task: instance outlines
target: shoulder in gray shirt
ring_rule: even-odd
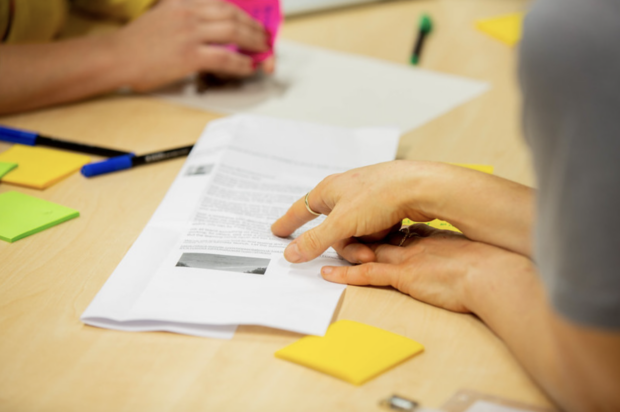
[[[538,195],[535,258],[548,290],[553,306],[564,316],[580,324],[610,329],[620,329],[620,0],[540,0],[535,3],[525,20],[524,35],[520,49],[520,77],[524,100],[524,124],[526,137],[532,148],[539,189]]]

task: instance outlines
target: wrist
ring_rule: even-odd
[[[446,213],[446,201],[452,191],[451,189],[454,179],[454,167],[444,163],[420,161],[406,161],[407,169],[401,174],[406,177],[406,181],[402,183],[403,191],[403,195],[401,201],[401,205],[410,219],[420,221],[428,221],[436,218],[444,220],[448,220]]]
[[[128,87],[133,87],[140,75],[136,71],[131,57],[133,53],[131,42],[127,40],[125,27],[118,30],[106,36],[105,43],[105,50],[110,55],[113,62],[115,75],[115,88]]]
[[[462,292],[463,303],[467,309],[478,316],[486,323],[493,327],[493,316],[499,316],[498,309],[512,310],[506,307],[506,301],[526,300],[530,298],[529,293],[521,293],[532,280],[538,281],[535,266],[531,260],[517,253],[507,251],[497,247],[477,242],[472,242],[471,247],[477,248],[477,253],[473,254],[476,258],[469,262],[463,284]]]

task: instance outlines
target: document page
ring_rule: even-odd
[[[420,126],[485,92],[488,88],[488,83],[479,81],[357,55],[338,52],[280,39],[276,45],[277,67],[274,75],[256,77],[235,85],[210,88],[201,93],[193,80],[188,80],[159,91],[154,95],[176,103],[206,110],[227,113],[248,113],[348,127],[395,126],[405,132]]]
[[[191,194],[176,190],[177,180],[171,190],[177,197],[166,196],[166,201],[179,207],[192,210],[189,217],[172,225],[182,232],[166,244],[167,253],[163,253],[138,297],[134,295],[131,307],[115,317],[116,321],[131,322],[137,320],[159,321],[169,324],[201,325],[215,328],[241,324],[263,325],[304,333],[323,335],[345,286],[324,281],[319,274],[321,265],[347,265],[331,249],[311,265],[292,265],[282,259],[282,253],[287,244],[301,232],[321,222],[321,218],[314,220],[287,239],[281,239],[271,234],[270,225],[293,204],[327,175],[395,158],[399,134],[397,130],[384,128],[348,129],[244,115],[212,122],[196,146],[184,170],[202,166],[194,154],[203,153],[212,137],[226,143],[226,147],[214,163],[208,179],[201,180],[202,188],[194,187]],[[172,208],[158,211],[154,217],[155,222],[173,221]],[[82,319],[93,318],[93,311],[88,311]]]
[[[166,256],[184,234],[195,213],[196,203],[199,199],[202,191],[210,179],[212,170],[232,140],[232,135],[227,132],[227,127],[218,122],[212,122],[209,126],[209,137],[205,138],[205,133],[191,153],[165,197],[141,234],[81,317],[84,323],[94,326],[125,331],[163,331],[226,339],[232,338],[236,329],[236,325],[219,326],[190,324],[185,322],[170,322],[154,319],[127,317],[128,313],[144,290]]]

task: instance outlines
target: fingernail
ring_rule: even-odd
[[[321,269],[322,275],[327,276],[329,276],[333,271],[333,267],[324,267]]]
[[[293,263],[297,263],[301,262],[302,258],[302,257],[297,244],[293,242],[285,249],[285,257],[289,262]]]

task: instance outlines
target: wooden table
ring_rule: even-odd
[[[260,327],[242,326],[230,342],[165,333],[127,333],[84,326],[78,319],[138,236],[166,192],[184,160],[179,159],[90,180],[76,174],[43,192],[1,184],[0,191],[16,190],[78,209],[82,217],[12,244],[0,242],[0,410],[5,411],[322,411],[374,411],[379,400],[395,393],[421,401],[425,407],[438,407],[462,387],[543,406],[550,402],[515,361],[502,342],[474,316],[453,313],[423,304],[389,288],[349,287],[336,317],[340,319],[352,319],[410,337],[426,345],[426,352],[359,387],[275,358],[273,352],[301,337],[297,334]],[[406,64],[421,12],[430,12],[437,28],[424,48],[422,67],[492,82],[490,92],[403,136],[399,151],[400,158],[496,165],[496,174],[530,185],[533,180],[529,158],[521,136],[516,71],[516,51],[472,29],[474,19],[525,9],[525,0],[424,0],[387,2],[291,18],[284,26],[282,37],[325,47]],[[77,104],[0,118],[0,123],[35,130],[52,135],[144,153],[194,142],[207,122],[219,116],[145,97],[109,96]]]

